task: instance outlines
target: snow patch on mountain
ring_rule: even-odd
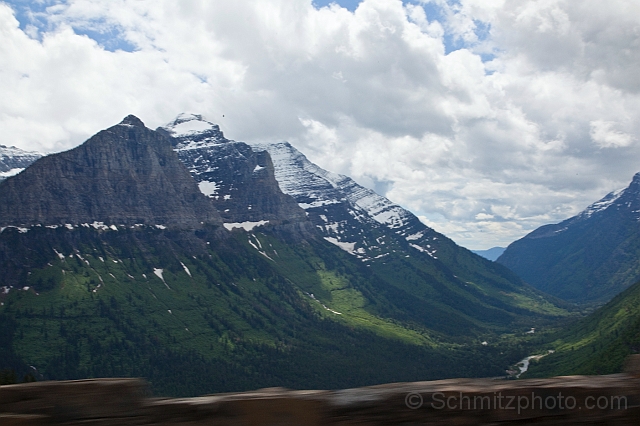
[[[252,222],[248,221],[240,223],[224,223],[223,225],[226,229],[230,231],[234,229],[239,228],[243,229],[248,232],[252,231],[254,228],[268,224],[270,222],[267,220],[259,220],[261,221]]]
[[[426,250],[420,246],[419,246],[415,244],[410,244],[410,246],[416,249],[421,252],[425,252]]]
[[[201,133],[205,131],[211,130],[213,126],[209,123],[204,121],[197,120],[183,121],[172,128],[174,136],[183,136],[195,133]]]
[[[201,192],[205,195],[209,197],[212,197],[216,195],[219,188],[219,186],[216,182],[202,181],[198,183],[198,186]]]
[[[337,315],[342,315],[342,313],[336,311],[328,307],[318,300],[313,293],[309,293],[305,292],[305,294],[311,298],[313,300],[319,303],[324,309],[333,313]]]
[[[594,214],[601,211],[606,210],[610,206],[616,202],[624,193],[627,188],[624,188],[611,192],[604,197],[600,200],[592,204],[585,209],[579,216],[581,218],[589,218]]]
[[[348,242],[341,242],[336,239],[337,238],[329,237],[323,237],[325,240],[335,245],[350,254],[354,254],[355,250],[355,247],[356,243]]]
[[[0,233],[4,232],[5,229],[17,229],[19,233],[27,233],[29,230],[29,228],[28,228],[13,226],[10,225],[5,227],[0,227]]]
[[[0,172],[0,179],[2,179],[16,175],[25,169],[23,168],[15,168],[4,172]]]
[[[179,143],[175,149],[179,151],[182,150],[192,150],[227,142],[223,134],[220,130],[219,126],[204,119],[202,115],[187,113],[182,113],[172,122],[158,129],[165,132],[170,136],[179,139]]]
[[[408,241],[412,241],[417,240],[423,237],[424,233],[422,232],[421,232],[414,234],[410,235],[405,238]]]
[[[167,288],[167,289],[171,289],[166,282],[163,276],[164,270],[165,269],[158,268],[154,268],[154,273],[164,284]]]
[[[275,260],[266,253],[266,250],[264,250],[260,241],[254,234],[250,234],[249,237],[248,241],[250,245],[254,248],[262,255],[268,259],[275,262]],[[277,254],[274,249],[274,254],[278,255]]]
[[[310,203],[298,203],[298,205],[302,208],[306,210],[312,208],[325,206],[333,204],[337,204],[341,202],[337,200],[317,200]]]
[[[180,262],[184,270],[188,275],[190,277],[192,277],[192,275],[189,269],[184,263]]]

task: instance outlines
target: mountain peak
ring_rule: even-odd
[[[119,125],[130,126],[141,127],[145,127],[144,123],[137,117],[133,115],[127,115],[119,124]]]
[[[219,126],[207,120],[201,114],[187,113],[181,113],[171,122],[155,130],[174,139],[175,150],[187,150],[205,148],[209,146],[213,146],[228,142],[219,127]]]
[[[198,121],[207,122],[203,115],[189,112],[183,112],[179,114],[178,115],[174,121],[174,122],[179,123],[191,121]]]
[[[191,138],[201,136],[214,137],[217,139],[224,139],[219,126],[209,121],[199,114],[183,112],[176,117],[173,121],[161,128],[175,138]]]
[[[634,192],[640,192],[640,172],[634,175],[632,180],[628,188],[630,190]]]

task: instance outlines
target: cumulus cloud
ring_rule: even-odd
[[[591,137],[596,144],[602,148],[623,147],[630,145],[632,141],[632,136],[612,128],[617,124],[615,122],[598,120],[590,122],[591,129],[590,133]]]
[[[271,141],[288,140],[324,168],[351,176],[415,212],[426,223],[472,249],[504,245],[540,225],[569,217],[611,190],[625,185],[640,168],[639,156],[640,68],[640,4],[632,0],[571,2],[567,0],[439,0],[404,2],[397,0],[363,0],[353,12],[334,4],[318,8],[309,0],[239,0],[232,2],[145,0],[70,0],[43,2],[28,15],[17,2],[0,3],[0,125],[3,131],[1,143],[50,152],[69,148],[132,112],[152,127],[166,123],[181,111],[196,111],[219,123],[229,137],[240,140]]]

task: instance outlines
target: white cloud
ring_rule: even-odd
[[[617,124],[615,122],[598,120],[590,122],[591,129],[590,133],[591,137],[596,144],[602,148],[623,147],[630,145],[632,141],[632,136],[612,128]]]
[[[632,0],[536,0],[474,0],[422,2],[440,10],[440,21],[417,4],[404,4],[399,0],[364,0],[353,13],[336,5],[315,9],[310,0],[240,0],[232,2],[147,0],[69,0],[50,3],[49,8],[21,28],[7,4],[0,3],[0,125],[3,130],[0,143],[47,151],[67,149],[133,112],[151,127],[163,124],[182,111],[195,111],[220,124],[227,136],[240,140],[270,141],[289,140],[324,168],[347,174],[370,187],[386,189],[386,195],[417,213],[438,230],[473,248],[503,245],[542,224],[567,218],[611,190],[624,185],[639,168],[640,65],[640,4]],[[452,38],[464,47],[449,53]],[[133,46],[132,51],[113,50],[112,46]]]

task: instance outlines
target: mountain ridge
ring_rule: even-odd
[[[442,301],[459,314],[467,308],[461,301],[465,300],[472,306],[486,310],[484,314],[472,313],[473,318],[496,318],[501,315],[515,318],[513,300],[522,297],[523,312],[526,318],[532,311],[549,314],[550,305],[545,305],[545,297],[532,291],[515,274],[500,265],[488,261],[459,246],[445,236],[424,225],[415,215],[371,190],[358,185],[353,179],[327,171],[310,162],[304,155],[287,142],[267,144],[250,143],[254,150],[268,152],[273,162],[275,178],[282,192],[291,197],[304,210],[307,219],[325,240],[344,251],[385,279],[395,281],[400,290],[424,298],[426,290],[420,286],[431,289],[431,297]],[[186,130],[187,137],[180,146],[191,146],[192,157],[183,157],[195,180],[222,187],[228,185],[203,171],[216,168],[218,163],[193,164],[193,159],[200,161],[209,155],[208,151],[230,144],[245,144],[226,139],[217,126],[196,114],[183,114],[163,128],[169,134],[176,122]],[[406,271],[406,283],[397,283],[397,270]],[[432,305],[430,309],[445,316],[440,307]],[[494,310],[497,305],[506,310],[499,314]],[[477,293],[476,285],[483,289]]]

